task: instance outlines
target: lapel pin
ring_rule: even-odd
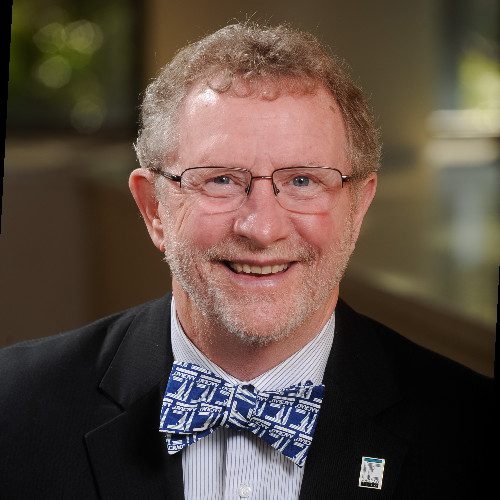
[[[358,486],[363,487],[377,489],[381,489],[382,485],[383,475],[385,463],[385,459],[368,457],[362,457],[362,460],[360,473]]]

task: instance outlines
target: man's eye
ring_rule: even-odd
[[[293,186],[298,187],[308,187],[311,181],[309,177],[305,176],[297,176],[292,179],[292,182]]]
[[[231,178],[227,176],[217,176],[210,180],[215,184],[222,185],[229,185],[231,182]]]

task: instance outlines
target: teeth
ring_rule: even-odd
[[[271,266],[267,265],[262,267],[253,265],[234,263],[230,262],[229,265],[232,269],[238,273],[255,274],[259,274],[264,275],[271,274],[283,271],[288,268],[288,264],[280,264]]]

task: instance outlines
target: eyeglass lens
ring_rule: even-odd
[[[319,167],[291,167],[277,170],[273,172],[272,176],[278,203],[284,208],[293,212],[306,213],[320,213],[331,209],[334,204],[335,199],[342,187],[342,180],[341,173],[335,169]],[[199,167],[186,170],[182,175],[181,188],[193,197],[204,210],[211,213],[219,213],[238,209],[245,201],[252,184],[255,180],[249,171],[242,169],[215,167]]]

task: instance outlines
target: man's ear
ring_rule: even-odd
[[[370,176],[359,182],[359,185],[354,187],[358,192],[352,194],[356,197],[356,202],[354,208],[354,227],[353,242],[357,241],[364,217],[376,193],[377,183],[378,178],[376,173],[372,173]]]
[[[150,171],[144,168],[138,168],[131,173],[129,179],[129,187],[133,197],[141,213],[150,236],[155,246],[163,253],[165,249],[164,244],[164,229],[158,211],[158,202],[155,191],[154,182],[154,174]]]

